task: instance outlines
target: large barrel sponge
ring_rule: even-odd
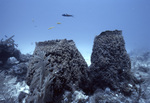
[[[126,86],[124,85],[129,85],[129,82],[130,84],[132,80],[131,77],[131,71],[130,73],[131,66],[131,62],[129,57],[125,48],[125,42],[122,35],[122,31],[114,30],[116,31],[107,31],[103,32],[99,35],[95,37],[94,43],[93,50],[91,58],[91,67],[90,65],[91,76],[93,84],[93,85],[97,86],[95,88],[98,86],[105,89],[107,87],[111,88],[113,90],[117,90],[122,88]],[[94,87],[93,88],[94,90]]]
[[[27,75],[27,79],[26,81],[30,88],[30,93],[27,99],[26,98],[26,102],[31,103],[29,102],[40,103],[59,103],[63,94],[65,90],[69,90],[72,91],[79,88],[79,86],[83,86],[87,79],[88,78],[87,73],[87,65],[84,59],[80,53],[77,49],[73,41],[64,39],[62,40],[54,40],[42,42],[37,43],[36,46],[33,56],[32,60],[30,61],[29,70]]]

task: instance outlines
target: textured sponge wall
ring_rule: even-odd
[[[59,102],[61,97],[65,90],[73,91],[75,89],[79,88],[82,84],[84,82],[87,80],[87,65],[84,59],[79,52],[76,47],[73,41],[64,39],[65,40],[56,40],[41,42],[37,43],[36,46],[33,57],[30,63],[26,82],[30,87],[30,96],[28,96],[27,101],[28,102],[41,103],[50,103]]]
[[[131,76],[130,78],[131,72],[130,73],[131,66],[131,62],[129,57],[125,48],[125,43],[122,35],[122,31],[114,30],[116,31],[107,31],[103,32],[99,35],[95,37],[91,59],[91,65],[90,67],[91,73],[90,73],[93,79],[92,82],[94,82],[95,86],[98,85],[98,87],[104,88],[109,87],[114,90],[118,90],[118,89],[122,91],[123,90],[126,85],[126,88],[129,82],[130,84],[131,80]],[[121,89],[122,87],[123,89]]]

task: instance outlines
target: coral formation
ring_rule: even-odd
[[[0,66],[1,66],[5,65],[9,57],[14,57],[18,60],[20,60],[20,53],[21,55],[20,51],[15,48],[16,46],[17,48],[17,44],[15,44],[15,41],[13,39],[14,35],[12,36],[11,37],[6,39],[6,40],[1,39],[0,44]]]
[[[24,55],[20,53],[21,52],[14,47],[18,46],[14,43],[13,36],[5,40],[1,40],[0,45],[0,66],[1,64],[0,75],[1,79],[0,84],[0,102],[23,103],[21,102],[32,103],[107,103],[121,103],[119,102],[127,103],[146,103],[150,102],[149,98],[150,92],[149,88],[150,81],[149,77],[150,71],[150,52],[146,52],[139,56],[135,55],[128,55],[125,48],[125,43],[122,35],[122,31],[114,30],[116,31],[106,31],[95,37],[91,59],[91,65],[88,67],[84,59],[76,47],[74,42],[71,40],[61,39],[63,40],[54,40],[36,43],[36,47],[33,55]]]
[[[24,80],[25,80],[26,75],[28,67],[28,63],[31,56],[32,55],[27,55],[21,54],[21,52],[15,47],[17,47],[17,43],[16,45],[15,42],[13,38],[15,36],[11,36],[9,39],[6,35],[6,40],[1,39],[0,44],[0,85],[0,103],[18,103],[18,97],[20,92],[24,92],[28,91],[28,87],[25,82]]]
[[[86,63],[82,56],[77,49],[73,41],[64,39],[65,40],[56,40],[41,42],[37,43],[32,59],[30,63],[26,82],[30,87],[30,94],[27,99],[27,102],[38,102],[36,103],[45,102],[51,103],[54,102],[61,102],[65,91],[70,91],[72,96],[76,90],[83,90],[86,94],[90,94],[95,92],[98,88],[105,89],[109,87],[110,89],[126,95],[130,96],[133,91],[135,90],[133,77],[131,71],[131,62],[129,57],[125,49],[125,43],[121,31],[109,31],[103,32],[99,35],[95,37],[92,55],[91,58],[92,65],[88,68]]]

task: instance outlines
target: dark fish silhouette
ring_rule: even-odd
[[[62,16],[67,17],[73,17],[73,15],[66,14],[62,14]]]

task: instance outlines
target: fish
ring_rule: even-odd
[[[57,24],[62,24],[59,22],[57,22]]]
[[[35,22],[33,18],[32,20],[33,24]]]
[[[67,17],[73,17],[73,15],[67,14],[62,14],[62,16]]]
[[[31,46],[32,45],[35,43],[31,42]]]
[[[47,29],[49,30],[53,28],[55,27],[51,27],[49,28]]]
[[[5,34],[5,38],[9,38],[6,36]]]

